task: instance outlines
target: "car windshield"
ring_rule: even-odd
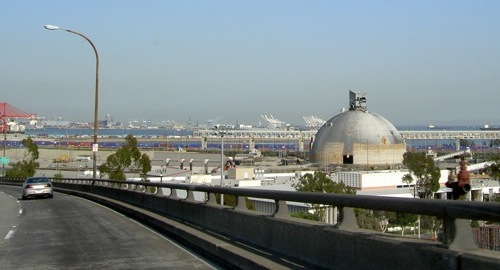
[[[29,184],[36,183],[43,183],[48,182],[50,181],[46,178],[28,178],[26,181],[26,183],[31,183]]]

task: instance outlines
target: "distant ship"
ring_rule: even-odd
[[[482,125],[484,126],[479,129],[482,130],[486,131],[491,130],[500,130],[500,127],[496,126],[498,127],[494,127],[487,125]]]

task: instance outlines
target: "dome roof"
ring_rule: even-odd
[[[344,151],[352,153],[352,147],[353,143],[374,144],[397,144],[404,143],[404,140],[398,131],[390,122],[380,115],[366,111],[347,111],[337,115],[326,122],[324,126],[317,133],[315,141],[315,145],[324,144],[328,142],[340,142],[345,144]]]
[[[350,110],[341,113],[328,120],[319,130],[316,135],[311,151],[311,160],[318,162],[324,162],[338,164],[394,164],[402,162],[403,155],[406,151],[406,146],[404,140],[401,135],[393,125],[383,117],[377,114],[367,111],[365,106],[351,106]],[[363,103],[367,100],[363,98]]]

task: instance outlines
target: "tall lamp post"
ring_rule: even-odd
[[[220,132],[221,136],[221,173],[220,186],[223,187],[224,171],[224,139],[223,141],[224,136],[224,132],[222,131]],[[224,205],[224,194],[221,194],[221,205]]]
[[[220,182],[220,186],[223,187],[224,173],[224,139],[225,131],[221,129],[223,128],[217,124],[215,127],[216,131],[221,137],[221,165]],[[224,194],[221,194],[221,205],[224,205]]]
[[[95,96],[94,119],[93,145],[92,149],[93,155],[93,179],[97,179],[97,158],[98,144],[97,140],[98,124],[98,82],[99,60],[98,53],[96,48],[90,39],[84,35],[78,32],[72,30],[60,28],[59,26],[49,25],[44,25],[44,28],[48,30],[62,30],[70,33],[75,34],[85,39],[92,47],[95,53],[96,60],[95,91]]]

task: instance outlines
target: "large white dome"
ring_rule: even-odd
[[[366,99],[363,94],[351,92],[350,109],[335,116],[326,122],[319,130],[316,135],[311,151],[311,160],[318,163],[331,164],[383,165],[390,165],[402,163],[403,155],[406,151],[406,146],[403,138],[394,126],[387,120],[383,117],[377,114],[366,111]]]

